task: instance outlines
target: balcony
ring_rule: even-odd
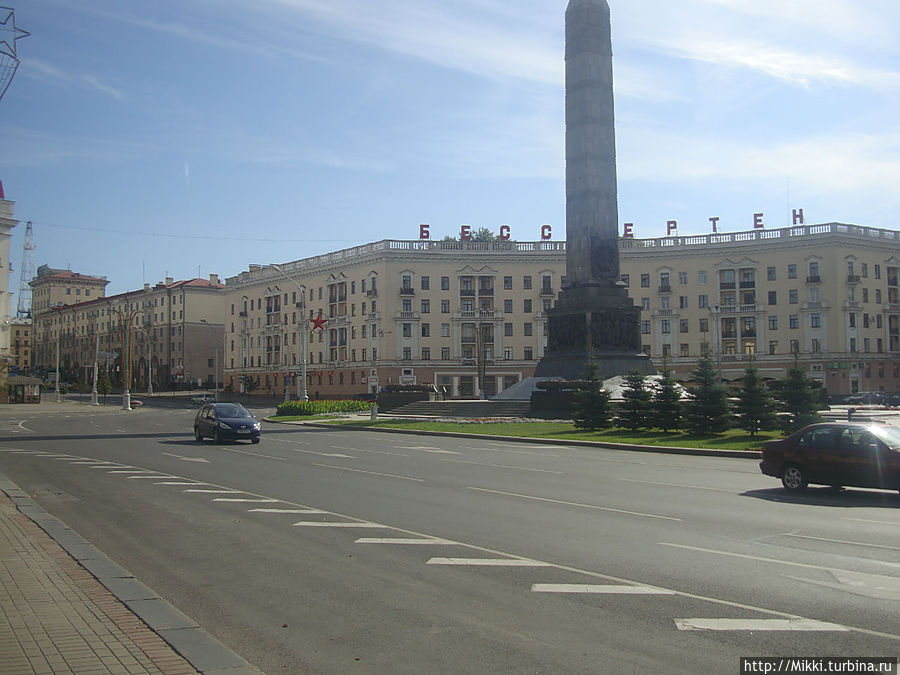
[[[487,320],[502,319],[504,315],[500,312],[492,310],[475,310],[473,311],[459,311],[454,314],[454,319],[465,320],[475,320],[480,319]]]
[[[377,297],[377,289],[374,288],[367,291],[366,292],[366,297],[368,298],[372,298]]]
[[[817,275],[806,276],[806,283],[809,284],[817,284],[822,282],[821,276]]]
[[[553,296],[554,294],[554,289],[551,287],[547,286],[543,286],[540,291],[540,295],[543,296]]]
[[[485,287],[483,288],[479,288],[478,292],[479,296],[494,296],[494,287]]]
[[[753,338],[757,337],[757,333],[755,329],[748,329],[746,330],[742,330],[741,333],[741,337],[744,338]]]
[[[889,303],[884,305],[884,312],[900,312],[900,303]]]
[[[671,293],[672,291],[671,285],[666,283],[665,285],[661,283],[659,286],[658,291],[661,293]]]
[[[737,287],[736,286],[734,282],[721,282],[719,286],[720,290],[733,290]]]
[[[664,309],[658,309],[654,311],[653,315],[657,317],[668,317],[673,316],[674,310],[670,308]]]
[[[400,295],[402,296],[413,295],[415,294],[415,290],[411,287],[402,287],[400,290]]]
[[[248,312],[246,311],[240,311],[239,314],[239,316],[245,318],[248,316]]]
[[[475,289],[470,289],[462,288],[464,289],[460,289],[460,296],[463,297],[475,297],[476,294]]]
[[[755,287],[755,281],[741,281],[739,284],[739,288],[742,289],[754,289]]]
[[[861,279],[862,278],[858,275],[852,274],[848,274],[847,279],[847,283],[859,283]]]
[[[395,314],[395,319],[400,320],[420,320],[420,313],[413,311],[400,311]]]
[[[742,314],[759,312],[764,310],[761,305],[753,304],[747,304],[743,305],[714,305],[713,313],[729,314],[738,313]]]

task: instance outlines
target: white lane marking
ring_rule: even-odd
[[[316,509],[287,509],[265,508],[255,508],[247,510],[250,512],[268,513],[287,514],[321,514],[328,512]]]
[[[124,469],[120,470],[115,470],[107,471],[107,473],[112,474],[153,474],[158,473],[147,469],[146,469]]]
[[[533,584],[531,590],[535,592],[585,594],[637,594],[660,595],[675,595],[674,591],[646,586],[604,585],[562,584]]]
[[[455,545],[455,543],[448,540],[433,538],[410,538],[359,538],[354,542],[360,544],[377,544],[400,545]]]
[[[331,446],[332,448],[340,450],[344,450],[356,452],[364,452],[397,456],[408,457],[408,455],[401,453],[368,449],[356,448],[352,448],[337,446]]]
[[[837,568],[782,560],[718,550],[664,542],[658,542],[658,545],[731,557],[754,560],[773,563],[782,565],[835,572],[848,572],[850,571]],[[895,568],[900,566],[900,564],[882,561],[872,560],[865,561],[870,564],[886,565]]]
[[[281,500],[264,498],[214,498],[212,502],[224,502],[247,503],[280,503]]]
[[[883,545],[879,545],[861,542],[849,541],[824,538],[803,535],[786,533],[781,536],[810,540],[821,541],[831,543],[845,544],[857,546],[891,550],[896,551],[900,551],[900,547],[895,547]]]
[[[223,489],[188,489],[183,491],[185,493],[217,494],[246,494],[241,491],[237,490]]]
[[[189,482],[185,481],[180,482],[178,481],[168,481],[166,482],[162,482],[154,483],[154,485],[180,486],[204,485],[204,483],[200,483],[192,481]]]
[[[554,565],[540,561],[517,558],[503,559],[481,558],[444,558],[436,557],[428,560],[426,564],[433,565],[483,566],[509,567],[550,567]]]
[[[794,619],[747,619],[707,618],[692,618],[690,619],[675,619],[676,628],[681,631],[761,631],[765,632],[776,631],[813,631],[848,632],[849,628],[836,624],[800,618]]]
[[[301,521],[292,524],[296,527],[315,527],[338,528],[363,528],[386,529],[394,529],[389,526],[368,522],[328,522],[306,521]]]
[[[896,525],[899,523],[880,520],[861,519],[845,517],[843,520],[858,522],[862,522],[866,523],[884,525]]]
[[[201,457],[186,457],[171,453],[164,452],[161,454],[168,456],[176,458],[185,461],[204,463],[209,463],[209,460]]]
[[[724,492],[733,494],[737,494],[735,490],[730,490],[726,489],[700,486],[662,482],[647,481],[623,478],[618,478],[618,480],[627,482],[651,485],[666,486],[703,490]]]
[[[329,457],[333,457],[354,458],[343,454],[332,453],[328,453],[316,451],[294,448],[293,451],[301,453],[322,456]],[[273,439],[279,442],[291,442],[289,441],[285,441],[282,439]]]
[[[127,479],[151,479],[156,480],[168,478],[171,476],[163,475],[132,475],[127,477]]]
[[[462,446],[464,449],[480,451],[495,452],[505,452],[513,454],[535,455],[545,457],[556,457],[559,455],[541,452],[534,452],[501,448],[495,448],[466,446]],[[556,447],[550,446],[529,446],[538,448],[545,447],[549,449],[557,449]]]
[[[466,489],[482,492],[533,500],[591,509],[637,516],[681,522],[683,519],[672,517],[631,511],[580,503],[566,501],[533,496],[474,487],[469,487]]]
[[[356,472],[366,474],[394,478],[419,482],[425,482],[424,479],[415,478],[391,474],[368,471],[332,465],[321,464],[315,463],[314,466],[336,469],[344,471]]]
[[[547,473],[560,475],[564,473],[560,471],[514,466],[471,461],[466,460],[446,459],[441,459],[440,461],[468,464],[480,466],[485,466],[495,468],[511,469],[525,471]]]
[[[285,458],[259,453],[235,449],[233,448],[220,448],[223,450],[229,452],[264,458],[279,461],[285,462],[288,460]]]

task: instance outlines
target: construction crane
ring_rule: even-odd
[[[33,230],[31,221],[27,221],[23,246],[22,264],[20,270],[20,281],[16,317],[19,319],[31,319],[32,297],[32,289],[29,283],[33,276],[34,270],[33,251],[35,247],[33,241]]]

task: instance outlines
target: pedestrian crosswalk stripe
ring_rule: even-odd
[[[690,619],[675,619],[677,630],[686,631],[758,631],[764,632],[773,631],[815,631],[848,632],[848,628],[841,625],[801,618],[779,619],[739,619],[717,618],[694,618]]]
[[[638,586],[602,584],[598,585],[570,584],[533,584],[532,592],[584,594],[637,594],[660,595],[673,595],[674,591],[646,586]]]

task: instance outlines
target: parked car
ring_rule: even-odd
[[[192,403],[197,404],[201,404],[215,402],[216,398],[216,395],[212,393],[202,393],[192,397]]]
[[[763,459],[759,466],[763,474],[780,478],[785,489],[791,492],[803,491],[810,483],[828,485],[838,488],[844,486],[900,490],[900,428],[886,425],[847,422],[812,424],[783,439],[764,442],[762,452]]]
[[[216,443],[220,443],[226,440],[249,440],[255,444],[260,442],[261,435],[260,424],[254,416],[245,408],[241,405],[236,403],[206,403],[198,412],[194,420],[194,429],[195,439],[199,442],[206,438],[213,438]]]

